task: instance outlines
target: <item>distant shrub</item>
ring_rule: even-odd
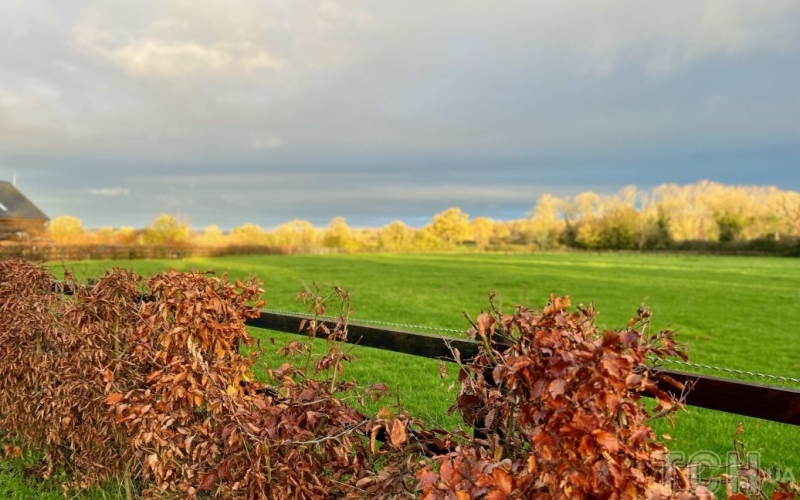
[[[259,226],[251,223],[247,223],[240,226],[234,227],[231,231],[229,240],[231,244],[240,245],[261,245],[269,242],[269,238],[267,232]]]
[[[320,246],[322,239],[322,233],[309,222],[304,220],[295,219],[278,226],[272,233],[276,245],[288,253],[307,253]]]
[[[349,253],[359,251],[361,243],[355,230],[349,227],[343,217],[334,217],[330,222],[323,235],[322,243],[324,247],[328,248],[337,249]]]
[[[446,248],[452,248],[457,244],[469,239],[472,235],[472,231],[469,222],[468,215],[456,207],[451,207],[438,214],[434,215],[431,223],[424,228],[422,231],[439,240],[438,246]]]
[[[380,251],[389,252],[405,252],[409,251],[414,247],[415,239],[415,231],[404,223],[400,221],[394,221],[379,229],[376,236],[377,240],[377,246]]]
[[[175,216],[167,214],[161,214],[145,229],[142,235],[142,242],[147,245],[170,245],[183,244],[188,240],[190,233],[190,229],[188,223],[180,220]]]
[[[49,237],[59,242],[66,243],[78,241],[85,231],[82,224],[81,220],[76,217],[64,215],[55,218],[49,222],[46,232]]]
[[[115,235],[116,240],[119,244],[128,245],[136,243],[138,236],[138,231],[132,227],[122,226],[117,229]]]
[[[220,246],[224,245],[229,241],[225,234],[219,226],[211,224],[204,229],[201,234],[197,235],[195,242],[202,245],[215,246]]]

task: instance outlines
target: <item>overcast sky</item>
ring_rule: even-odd
[[[608,193],[630,183],[646,188],[665,182],[687,183],[707,178],[725,183],[771,185],[800,191],[800,1],[612,1],[467,1],[448,0],[356,1],[70,1],[0,0],[0,181],[17,175],[19,188],[49,215],[75,214],[88,226],[145,226],[161,212],[182,213],[198,228],[214,222],[225,228],[252,221],[268,228],[295,217],[323,225],[337,213],[356,226],[378,226],[398,218],[418,227],[447,206],[460,206],[472,216],[522,218],[544,191],[566,196],[588,189]]]

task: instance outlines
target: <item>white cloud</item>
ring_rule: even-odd
[[[270,70],[280,70],[284,64],[282,60],[256,44],[247,40],[204,43],[186,40],[173,41],[146,38],[130,40],[123,44],[117,44],[112,34],[88,27],[80,27],[76,32],[77,39],[81,44],[132,74],[170,78],[200,74],[228,74],[232,72],[251,72],[265,69]]]
[[[93,195],[100,196],[110,197],[115,198],[128,196],[130,194],[130,190],[126,188],[118,187],[108,187],[106,188],[97,188],[89,189],[88,192]]]
[[[0,86],[0,137],[5,138],[0,143],[0,151],[9,151],[26,149],[41,150],[56,149],[70,145],[72,141],[79,140],[85,136],[89,127],[87,122],[75,119],[71,115],[70,103],[63,100],[63,93],[59,87],[47,81],[37,78],[27,77],[21,78],[10,87]]]
[[[14,138],[0,143],[0,151],[35,150],[109,151],[135,157],[159,158],[190,165],[215,153],[234,162],[237,154],[252,161],[250,150],[278,150],[273,156],[301,162],[311,153],[336,161],[335,155],[447,152],[534,152],[546,155],[595,153],[599,147],[616,150],[673,134],[698,136],[714,123],[693,123],[703,97],[719,89],[732,99],[723,108],[770,128],[770,135],[793,133],[791,79],[786,77],[800,47],[795,23],[800,9],[799,1],[679,0],[675,2],[509,0],[502,5],[484,0],[377,2],[363,0],[288,2],[142,0],[132,4],[87,0],[78,6],[65,4],[46,17],[37,6],[24,16],[0,16],[0,59],[5,89],[0,89],[0,136]],[[761,82],[735,78],[749,70],[772,72]],[[787,116],[779,120],[763,103],[768,101]],[[7,37],[18,25],[26,28],[18,41]],[[46,83],[38,90],[33,79]]]
[[[225,73],[233,71],[251,72],[262,69],[278,70],[283,66],[283,62],[263,49],[249,42],[227,42],[206,46],[188,42],[167,43],[154,40],[141,40],[109,53],[110,58],[131,73],[164,77],[171,77],[201,73]]]

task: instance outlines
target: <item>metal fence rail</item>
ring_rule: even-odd
[[[767,386],[703,375],[664,369],[657,370],[692,388],[684,397],[687,405],[794,425],[800,425],[800,390]],[[431,335],[406,331],[353,324],[349,324],[346,342],[363,346],[434,359],[453,362],[451,348],[457,348],[463,361],[467,361],[477,355],[480,343],[472,340]],[[262,311],[259,317],[247,321],[248,326],[292,334],[307,335],[301,332],[301,322],[311,317],[305,315]],[[661,389],[680,397],[671,386],[661,383]],[[335,323],[328,320],[319,320],[332,329]]]
[[[800,426],[800,390],[763,385],[686,372],[658,368],[657,370],[691,388],[683,397],[687,405],[782,423]],[[453,362],[451,347],[459,350],[462,361],[466,362],[477,355],[481,343],[468,339],[447,337],[373,326],[348,324],[347,343],[439,360]],[[312,318],[308,315],[262,310],[259,317],[246,320],[248,326],[292,334],[307,335],[301,331],[301,322]],[[680,398],[672,386],[656,381],[660,389]],[[70,295],[73,290],[58,283],[54,283],[54,291]],[[336,323],[327,317],[317,319],[333,330]]]

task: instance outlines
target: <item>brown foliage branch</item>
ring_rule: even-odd
[[[419,453],[452,448],[457,437],[425,426],[402,411],[385,409],[368,419],[349,404],[387,393],[383,384],[365,388],[344,378],[343,367],[352,357],[337,341],[347,337],[348,297],[340,288],[325,296],[318,289],[300,294],[314,316],[303,326],[310,340],[290,342],[279,351],[295,361],[268,371],[269,387],[253,379],[252,367],[259,354],[245,328],[245,320],[258,314],[262,290],[257,280],[233,283],[209,273],[165,273],[146,280],[120,268],[111,271],[89,288],[68,275],[60,286],[44,268],[20,261],[2,261],[0,267],[0,433],[6,453],[19,454],[21,445],[44,454],[42,473],[45,477],[60,469],[71,473],[66,488],[83,488],[117,477],[146,497],[173,498],[392,498],[413,496],[414,481],[422,498],[711,498],[709,490],[689,483],[683,472],[665,463],[666,451],[646,423],[655,416],[668,416],[681,405],[656,387],[646,358],[682,355],[669,332],[645,333],[649,313],[645,310],[623,330],[598,332],[591,307],[567,313],[568,300],[554,297],[542,313],[518,307],[512,316],[493,311],[479,317],[472,334],[484,343],[484,351],[460,370],[461,389],[455,406],[471,425],[478,423],[484,435],[437,459],[438,470]],[[638,402],[642,390],[653,392],[659,400],[653,416]],[[771,495],[774,500],[797,498],[796,485],[784,485]],[[339,305],[339,322],[320,321],[332,301]],[[314,355],[311,347],[315,336],[327,337],[324,354]],[[251,346],[250,354],[240,355],[239,346]],[[751,498],[769,498],[759,490]]]
[[[313,361],[308,343],[291,342],[280,351],[286,355],[307,354],[306,370],[288,363],[268,371],[270,387],[255,381],[250,367],[260,354],[257,349],[247,356],[240,355],[235,347],[240,344],[253,345],[244,326],[245,319],[258,314],[260,290],[257,282],[229,284],[222,280],[197,273],[172,273],[154,278],[147,284],[153,298],[142,306],[142,320],[134,338],[135,363],[149,367],[135,391],[111,394],[107,399],[119,422],[127,426],[133,451],[143,464],[143,478],[153,486],[143,490],[146,496],[193,498],[202,493],[221,498],[321,498],[332,496],[396,495],[412,477],[402,452],[408,419],[382,417],[367,420],[343,401],[380,394],[386,387],[375,387],[360,391],[354,382],[341,379],[342,364],[350,359],[335,342],[330,342],[328,352]],[[347,333],[344,318],[332,329],[312,320],[307,327],[312,337],[322,330],[331,341]],[[392,442],[381,450],[364,437],[383,429],[391,429]],[[378,452],[386,460],[381,472],[374,471],[373,462]],[[324,303],[316,299],[316,307],[324,312]]]
[[[44,454],[43,476],[47,477],[61,467],[73,472],[72,487],[87,487],[108,478],[121,475],[129,459],[124,436],[109,417],[102,401],[117,377],[124,386],[138,369],[128,361],[127,338],[138,314],[141,279],[127,271],[117,270],[100,279],[93,288],[84,287],[68,274],[62,283],[75,294],[70,298],[52,291],[55,281],[46,269],[21,261],[1,261],[0,266],[0,367],[0,380],[4,389],[0,392],[0,430],[14,440]]]
[[[269,372],[271,387],[255,381],[251,369],[260,351],[240,355],[239,345],[253,345],[243,322],[259,313],[261,290],[257,281],[231,283],[213,274],[168,272],[146,280],[121,269],[112,270],[90,288],[67,276],[63,286],[71,295],[59,294],[53,277],[43,268],[21,261],[0,262],[0,376],[4,390],[0,394],[0,429],[5,440],[42,452],[46,459],[43,476],[60,469],[70,473],[67,488],[86,488],[110,478],[125,478],[145,497],[174,498],[266,498],[383,497],[412,496],[408,486],[413,480],[410,436],[422,436],[424,429],[409,416],[386,411],[368,420],[345,402],[386,393],[386,386],[363,388],[343,378],[342,365],[350,359],[333,340],[346,334],[346,317],[330,328],[317,321],[306,326],[311,337],[321,333],[330,339],[326,354],[307,358],[306,369],[286,364]],[[282,350],[287,354],[311,349],[309,345],[291,343]],[[317,299],[315,307],[324,312],[324,302]]]
[[[636,499],[675,499],[714,498],[706,486],[691,484],[684,471],[668,463],[668,451],[647,423],[655,416],[668,417],[683,405],[654,383],[659,375],[651,369],[647,359],[687,355],[675,344],[671,331],[648,334],[649,311],[643,307],[624,329],[600,331],[595,325],[595,309],[581,306],[569,313],[570,298],[553,296],[543,311],[536,311],[517,306],[513,314],[502,314],[494,309],[479,316],[470,334],[484,344],[478,356],[460,369],[461,390],[455,406],[468,424],[482,426],[481,435],[451,454],[438,457],[438,471],[430,464],[417,473],[422,498],[484,498],[494,500],[510,498],[569,499],[599,498]],[[658,401],[651,414],[640,401],[642,391],[648,390]],[[677,382],[665,380],[680,389]]]

